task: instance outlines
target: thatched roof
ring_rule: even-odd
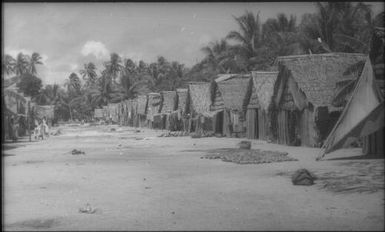
[[[40,105],[36,105],[34,108],[36,116],[36,117],[41,118],[45,117],[50,119],[54,118],[54,110],[55,106],[53,105],[46,105],[44,106]]]
[[[218,88],[220,92],[223,99],[224,105],[224,107],[228,109],[242,111],[246,94],[250,81],[250,77],[248,76],[239,76],[231,78],[225,81],[218,82]]]
[[[140,114],[146,114],[147,102],[148,100],[147,95],[139,95],[137,98],[137,102],[136,100],[137,106],[137,113]]]
[[[147,113],[148,116],[152,116],[156,114],[160,113],[161,101],[161,97],[160,93],[149,93],[148,96]]]
[[[176,91],[163,91],[161,92],[162,98],[162,102],[161,113],[169,113],[175,110],[176,106],[176,102],[177,98]]]
[[[218,82],[225,81],[233,77],[239,75],[237,74],[218,74],[216,79],[214,81],[218,83]]]
[[[186,109],[186,105],[188,93],[188,89],[177,89],[176,92],[177,92],[178,102],[177,109],[181,110],[183,113]]]
[[[11,86],[15,86],[19,81],[20,83],[21,77],[19,76],[15,76],[13,77],[4,79],[3,86],[3,88],[9,88]]]
[[[216,83],[224,81],[226,81],[235,77],[247,77],[251,76],[248,74],[218,74],[216,79],[214,80]]]
[[[366,55],[362,54],[340,53],[329,53],[325,54],[305,55],[278,57],[276,62],[281,68],[283,67],[287,69],[291,74],[298,86],[306,96],[307,100],[317,107],[320,106],[330,106],[335,92],[336,84],[340,79],[344,77],[343,73],[352,65],[358,62],[366,59]]]
[[[212,92],[212,98],[213,96],[211,110],[217,111],[225,109],[224,108],[224,103],[221,92],[220,92],[218,88],[218,85],[215,81],[214,83],[213,81],[211,90]]]
[[[189,91],[188,91],[191,102],[190,101],[190,106],[193,112],[197,114],[206,114],[210,112],[211,98],[210,83],[206,82],[193,82],[189,83]]]
[[[272,102],[274,91],[275,82],[276,82],[278,74],[278,71],[254,71],[252,72],[253,88],[248,107],[251,108],[260,108],[264,110],[268,110],[268,108]]]

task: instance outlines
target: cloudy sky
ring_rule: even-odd
[[[7,3],[3,4],[3,24],[4,52],[15,57],[17,53],[22,52],[29,55],[33,52],[38,52],[43,58],[44,65],[38,68],[38,75],[45,85],[55,83],[62,84],[71,72],[78,72],[86,62],[95,62],[100,69],[102,62],[108,60],[110,52],[115,52],[126,58],[130,58],[135,61],[142,60],[149,62],[155,61],[156,57],[160,55],[171,61],[179,61],[189,67],[195,63],[203,57],[200,48],[210,42],[224,37],[229,31],[238,29],[233,17],[242,15],[247,9],[255,13],[259,11],[262,22],[270,17],[274,17],[279,13],[293,14],[297,16],[297,24],[304,13],[312,13],[316,11],[314,3],[307,2],[293,3],[221,3],[216,3]],[[383,8],[383,3],[372,3],[374,13],[380,12]]]

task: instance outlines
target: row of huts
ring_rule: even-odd
[[[95,116],[100,118],[109,119],[121,125],[176,131],[181,130],[189,132],[202,133],[208,132],[229,137],[245,137],[251,139],[267,140],[281,144],[314,147],[320,147],[338,119],[349,96],[348,86],[360,76],[364,64],[369,61],[365,54],[337,53],[323,54],[305,55],[278,57],[272,71],[253,71],[249,74],[227,74],[219,75],[213,82],[189,82],[187,88],[139,96],[135,99],[125,101],[115,104],[110,104],[101,109],[95,109]]]
[[[4,80],[2,95],[2,121],[4,130],[3,131],[2,141],[5,141],[5,139],[8,135],[11,129],[12,122],[18,124],[18,135],[23,136],[28,134],[28,129],[31,129],[34,124],[33,119],[41,119],[44,117],[48,120],[52,120],[54,115],[54,105],[44,106],[38,105],[30,99],[32,97],[28,97],[19,91],[17,84],[20,80],[20,77],[17,76],[12,78]]]

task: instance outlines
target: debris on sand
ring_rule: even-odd
[[[85,152],[80,150],[75,149],[74,148],[71,152],[72,155],[76,155],[85,154]]]
[[[51,135],[56,136],[57,136],[62,134],[61,129],[60,129],[56,130],[56,131],[51,133]]]
[[[151,189],[151,187],[146,186],[145,189]]]
[[[211,132],[206,132],[198,133],[192,132],[194,133],[190,133],[190,137],[193,138],[200,138],[207,137],[211,137],[215,136],[215,133]]]
[[[384,189],[384,168],[383,163],[374,161],[369,162],[361,161],[353,161],[340,163],[338,165],[347,167],[350,169],[344,169],[344,171],[334,171],[323,173],[318,173],[318,185],[319,189],[324,189],[336,193],[373,193]]]
[[[178,137],[187,136],[188,134],[187,132],[179,131],[171,131],[169,132],[163,133],[158,136],[159,137]]]
[[[116,129],[114,128],[110,128],[110,131],[116,131]]]
[[[314,184],[314,180],[318,179],[317,178],[314,174],[310,172],[306,169],[298,169],[292,176],[292,183],[295,185],[304,185],[309,186],[307,185],[312,185]]]
[[[207,155],[204,156],[204,158],[209,159],[220,159],[226,162],[233,162],[239,164],[252,164],[269,163],[276,162],[293,161],[297,161],[299,160],[289,157],[287,152],[270,151],[266,151],[257,149],[253,149],[247,150],[249,149],[227,148],[222,149],[216,149],[209,151]]]
[[[201,134],[197,133],[191,133],[190,136],[192,138],[200,138],[203,136]]]
[[[59,224],[59,222],[57,219],[51,218],[49,219],[35,219],[19,222],[13,224],[10,226],[20,227],[24,228],[40,230],[44,229],[45,230],[50,229],[50,228]]]
[[[90,204],[88,203],[84,206],[86,207],[83,207],[79,208],[79,211],[80,213],[93,214],[96,212],[96,208],[92,208]]]
[[[251,142],[249,141],[242,141],[238,144],[240,149],[249,149],[250,151],[251,147]]]

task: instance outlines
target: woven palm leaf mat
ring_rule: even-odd
[[[297,161],[297,159],[289,157],[287,152],[269,151],[262,150],[258,149],[254,149],[248,150],[249,149],[227,148],[209,150],[206,155],[200,158],[211,159],[220,159],[226,162],[233,162],[239,164],[254,164],[269,163],[276,162],[293,161]]]

